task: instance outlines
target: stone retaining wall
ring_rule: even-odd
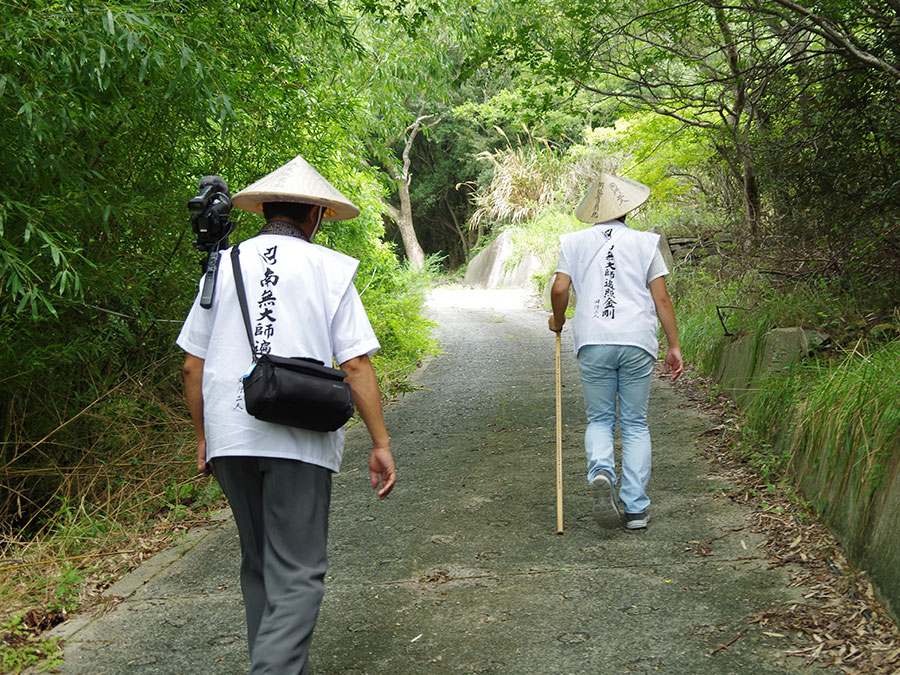
[[[900,478],[900,441],[888,448],[826,447],[790,442],[805,431],[798,422],[799,411],[795,409],[783,410],[782,432],[793,437],[784,441],[785,447],[798,448],[788,462],[793,482],[815,506],[821,517],[844,547],[854,565],[866,570],[880,600],[895,619],[900,618]],[[823,340],[821,335],[798,327],[773,329],[760,340],[749,337],[730,338],[724,347],[715,375],[717,381],[739,406],[746,406],[753,400],[761,375],[787,370],[791,363],[810,354],[810,345]]]
[[[712,235],[698,236],[673,236],[668,238],[668,245],[671,250],[671,255],[676,263],[692,265],[703,263],[707,265],[716,266],[722,264],[723,254],[733,246],[733,236],[727,232],[719,232]],[[655,227],[653,231],[659,231]]]
[[[795,482],[804,494],[816,504],[821,516],[844,547],[853,563],[866,571],[875,588],[877,596],[896,620],[900,620],[900,513],[900,447],[877,449],[884,454],[880,458],[868,448],[855,447],[849,443],[842,447],[814,447],[791,457],[791,469]],[[881,473],[880,478],[874,477],[873,472]],[[873,459],[881,465],[873,465]]]

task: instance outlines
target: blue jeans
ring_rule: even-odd
[[[639,347],[618,345],[586,345],[579,350],[577,357],[582,376],[582,385],[588,424],[585,435],[585,447],[587,458],[589,483],[601,469],[608,471],[615,481],[616,476],[613,439],[617,418],[617,403],[618,398],[618,419],[622,435],[622,468],[619,497],[626,513],[640,513],[651,504],[645,492],[651,473],[651,444],[647,416],[651,379],[655,358]]]

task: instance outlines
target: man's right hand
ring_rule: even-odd
[[[378,489],[380,481],[381,489],[377,492],[380,499],[386,498],[392,490],[396,481],[396,475],[394,461],[389,447],[377,446],[373,448],[369,461],[369,466],[372,489]]]
[[[670,382],[674,382],[683,371],[683,360],[681,355],[680,348],[676,347],[668,349],[665,360],[665,374],[671,374]]]

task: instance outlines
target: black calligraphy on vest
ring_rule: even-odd
[[[276,331],[276,311],[277,298],[275,294],[275,289],[280,278],[274,269],[277,263],[277,245],[265,250],[261,255],[266,267],[260,283],[262,290],[258,304],[259,312],[254,329],[254,337],[258,354],[271,354],[271,344]]]
[[[614,253],[614,245],[611,245],[605,257],[604,263],[603,282],[603,297],[595,300],[594,307],[593,318],[615,319],[615,308],[617,304],[615,289],[615,277],[616,267]],[[611,228],[604,231],[604,235],[608,241],[614,231]]]

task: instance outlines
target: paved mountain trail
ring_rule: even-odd
[[[778,657],[792,638],[768,633],[751,619],[763,611],[801,601],[800,591],[788,586],[790,566],[771,569],[749,524],[747,508],[721,497],[722,479],[710,474],[701,436],[714,422],[684,400],[659,373],[654,377],[650,408],[655,464],[650,489],[652,522],[646,531],[602,530],[593,522],[582,443],[585,421],[569,325],[563,333],[563,378],[565,533],[556,535],[554,337],[546,328],[547,313],[524,291],[483,291],[444,287],[432,291],[428,307],[442,351],[414,375],[415,389],[387,407],[387,421],[398,465],[398,485],[388,500],[379,502],[367,483],[367,435],[361,426],[350,429],[342,471],[334,480],[326,593],[312,647],[313,674],[507,673],[517,675],[604,673],[781,673],[802,671],[803,663]],[[192,534],[181,546],[159,555],[110,590],[124,600],[98,617],[79,617],[60,627],[68,642],[62,673],[242,673],[248,668],[238,577],[239,559],[234,525],[227,517],[220,524]]]

